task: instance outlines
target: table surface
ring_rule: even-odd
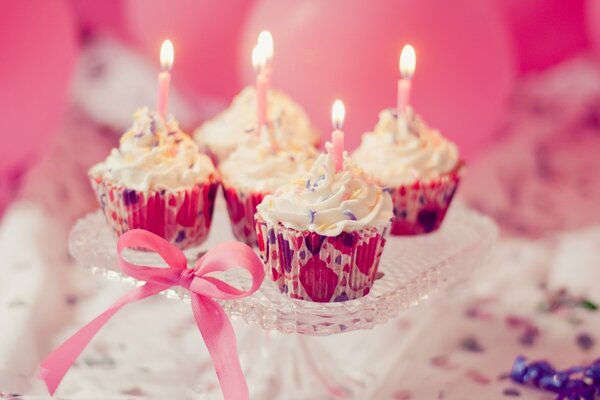
[[[327,346],[341,362],[361,368],[368,367],[377,378],[372,399],[447,399],[502,398],[504,390],[519,390],[522,398],[539,399],[550,398],[537,391],[515,386],[504,375],[517,354],[547,358],[559,365],[566,366],[589,361],[594,358],[595,333],[600,331],[597,314],[583,309],[567,308],[553,312],[542,312],[540,306],[548,303],[548,294],[537,283],[561,272],[566,266],[555,262],[590,244],[600,242],[600,228],[566,234],[551,241],[503,239],[497,244],[492,261],[475,273],[471,280],[412,309],[386,324],[374,329],[314,339]],[[31,379],[41,357],[130,288],[126,285],[96,277],[69,262],[57,243],[62,238],[48,235],[55,221],[35,204],[22,203],[14,206],[3,222],[0,231],[0,249],[5,261],[0,272],[0,321],[5,329],[0,330],[0,387],[4,390],[43,398],[44,390],[40,382]],[[206,366],[207,356],[187,305],[157,297],[123,309],[96,338],[71,369],[58,393],[72,399],[101,396],[118,399],[136,395],[159,397],[169,394],[178,398],[197,398],[194,388],[196,374],[213,374]],[[261,330],[234,320],[240,346],[251,344]]]

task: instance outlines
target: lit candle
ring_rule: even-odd
[[[267,121],[267,97],[270,84],[270,80],[272,72],[271,61],[274,53],[273,40],[269,31],[260,31],[258,38],[257,43],[252,52],[252,62],[257,74],[256,77],[257,104],[258,122],[258,128],[262,127]]]
[[[174,50],[172,42],[169,40],[165,40],[162,44],[160,52],[160,59],[162,70],[158,76],[158,104],[157,106],[159,114],[163,119],[166,119],[168,110],[168,100],[170,81],[171,77],[170,74],[170,70],[173,64],[174,54]]]
[[[416,61],[416,56],[414,48],[410,44],[406,44],[402,50],[399,61],[399,66],[401,77],[398,81],[397,108],[398,116],[400,116],[404,111],[409,102],[411,86],[411,81],[415,71]]]
[[[344,134],[341,129],[344,121],[345,113],[345,108],[343,102],[338,99],[333,103],[332,112],[332,123],[334,128],[331,139],[332,144],[331,149],[331,154],[337,171],[341,171],[343,167],[344,139]]]

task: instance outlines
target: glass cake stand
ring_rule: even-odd
[[[262,387],[267,394],[276,380],[285,399],[324,399],[329,398],[362,399],[369,390],[369,382],[373,381],[368,371],[344,370],[342,365],[334,361],[316,340],[309,340],[305,335],[330,335],[362,329],[368,329],[398,316],[400,312],[428,297],[438,290],[467,276],[471,270],[485,262],[497,234],[496,226],[490,219],[475,212],[456,205],[450,211],[441,229],[429,235],[410,237],[389,237],[379,267],[379,278],[368,295],[360,299],[337,303],[316,303],[291,299],[281,294],[275,285],[266,278],[260,290],[252,296],[238,300],[220,302],[226,312],[234,318],[241,318],[250,325],[257,325],[270,332],[266,334],[259,332],[239,344],[240,357],[251,391],[258,399]],[[121,273],[118,266],[115,237],[105,221],[101,211],[97,211],[78,220],[70,233],[69,251],[80,265],[111,280],[125,281],[137,286],[142,283]],[[191,264],[207,249],[222,241],[234,240],[225,208],[217,206],[209,239],[203,246],[184,251]],[[162,266],[164,262],[154,253],[127,250],[125,256],[128,260],[146,265]],[[239,271],[228,271],[219,277],[238,287],[248,288],[248,275]],[[219,398],[215,377],[211,376],[201,382],[198,389],[203,398],[211,398],[211,392]],[[168,297],[190,302],[186,290],[174,288],[163,292]]]

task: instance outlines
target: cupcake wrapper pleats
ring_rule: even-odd
[[[338,236],[330,237],[311,232],[304,232],[286,228],[280,224],[275,226],[259,219],[256,225],[259,250],[265,266],[267,276],[276,283],[281,292],[292,298],[318,302],[336,302],[356,299],[368,294],[374,281],[389,229],[389,225],[376,228],[366,228],[352,232],[343,232]]]
[[[430,182],[425,183],[417,182],[412,185],[389,188],[392,201],[394,214],[391,231],[391,235],[414,235],[430,233],[438,229],[441,225],[460,182],[462,167],[455,171]]]
[[[231,224],[233,234],[238,240],[255,247],[257,246],[256,228],[255,215],[257,207],[262,201],[266,194],[261,192],[251,193],[245,193],[234,188],[223,185],[223,191]]]
[[[143,229],[157,234],[182,249],[198,245],[205,241],[208,236],[212,220],[216,193],[220,183],[214,180],[194,186],[187,190],[172,191],[166,190],[151,192],[141,192],[114,185],[101,179],[92,177],[91,182],[101,207],[108,223],[118,236],[132,229]]]

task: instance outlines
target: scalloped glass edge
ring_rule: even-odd
[[[286,333],[298,333],[312,335],[326,335],[362,329],[370,329],[395,317],[402,311],[417,304],[439,290],[465,277],[474,268],[486,261],[497,235],[497,228],[489,218],[466,208],[456,207],[451,209],[440,232],[423,236],[407,237],[389,237],[379,269],[384,273],[384,277],[376,282],[370,294],[359,299],[338,303],[316,303],[291,299],[280,293],[273,283],[266,278],[259,292],[252,296],[239,300],[219,302],[229,316],[242,318],[249,325],[256,325],[268,330],[276,330]],[[99,210],[78,220],[72,229],[69,240],[69,251],[82,267],[109,280],[121,281],[138,287],[144,283],[121,273],[116,262],[116,240]],[[223,210],[216,210],[211,234],[227,240],[233,240],[229,231],[228,220]],[[167,298],[176,299],[189,303],[188,293],[183,288],[173,288],[162,292]],[[222,279],[241,284],[245,278],[236,272],[222,274]],[[430,250],[436,245],[445,247],[446,253],[436,259]],[[186,251],[186,257],[193,258],[204,246]],[[425,252],[414,254],[416,260],[410,261],[409,252],[417,248]],[[433,256],[434,260],[422,260],[425,256]],[[451,251],[453,246],[457,247],[457,251]]]

